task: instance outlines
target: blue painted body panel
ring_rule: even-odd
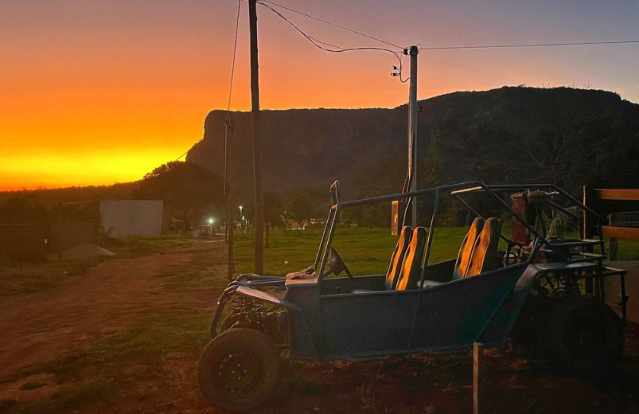
[[[510,310],[515,310],[514,303],[522,299],[515,295],[514,288],[528,265],[522,264],[501,269],[471,278],[456,280],[423,290],[385,291],[356,294],[326,295],[321,298],[322,323],[324,327],[321,349],[324,359],[371,357],[396,353],[436,350],[453,350],[472,346],[472,342],[480,340],[488,344],[501,345],[507,336],[516,318],[509,318]],[[416,312],[416,318],[413,326],[413,316]]]
[[[261,301],[280,306],[288,310],[290,355],[294,360],[327,360],[376,357],[394,354],[430,351],[452,351],[469,348],[476,340],[493,347],[503,345],[529,292],[535,277],[541,270],[532,265],[522,263],[469,278],[451,281],[430,288],[401,291],[383,290],[383,275],[365,276],[352,279],[343,278],[327,279],[318,283],[317,279],[286,281],[286,292],[283,299],[246,285],[236,287],[235,293]],[[370,289],[375,287],[381,288],[362,293],[331,293],[351,289]]]

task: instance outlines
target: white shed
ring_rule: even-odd
[[[103,228],[107,231],[111,232],[111,236],[116,237],[139,236],[158,236],[162,234],[163,220],[163,200],[105,200],[101,202],[100,211]]]

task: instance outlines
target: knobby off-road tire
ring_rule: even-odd
[[[539,295],[535,297],[528,297],[521,310],[517,320],[511,332],[511,339],[516,343],[523,347],[527,356],[533,359],[544,358],[546,357],[543,345],[543,340],[544,330],[547,324],[548,317],[556,299]]]
[[[210,405],[223,411],[234,412],[239,412],[253,409],[265,403],[271,396],[279,382],[280,364],[279,354],[267,335],[259,331],[246,328],[234,328],[220,334],[207,345],[200,358],[198,373],[198,379],[201,391],[206,400]]]
[[[557,364],[559,368],[577,373],[594,380],[606,379],[613,371],[616,364],[622,355],[625,341],[623,325],[616,313],[605,304],[593,298],[580,297],[558,299],[549,316],[544,331],[544,342],[549,358]]]

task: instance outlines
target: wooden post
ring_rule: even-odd
[[[250,43],[251,85],[252,117],[253,158],[254,170],[255,213],[255,271],[258,275],[263,273],[263,240],[264,224],[261,161],[260,118],[259,79],[257,26],[256,0],[248,0],[249,10]]]
[[[418,111],[417,96],[417,56],[420,49],[416,46],[411,46],[405,53],[410,54],[410,76],[409,99],[409,107],[408,150],[408,165],[409,191],[413,192],[417,190],[417,115]],[[417,227],[417,198],[412,196],[411,209],[411,227]]]
[[[230,113],[226,120],[225,139],[225,192],[227,199],[226,235],[228,246],[228,255],[227,276],[229,281],[233,280],[234,272],[234,245],[233,234],[234,228],[233,213],[232,182],[232,167],[233,131],[234,127],[230,115]]]
[[[481,361],[483,353],[483,348],[481,343],[475,342],[473,344],[473,414],[481,414],[481,407],[480,400],[482,392],[481,379],[480,375]]]
[[[583,212],[582,239],[590,239],[594,238],[593,228],[595,223],[593,221],[594,217],[585,210]],[[583,185],[583,196],[582,203],[589,208],[594,210],[593,201],[593,191],[588,189],[587,185]],[[584,280],[584,285],[585,293],[590,294],[594,294],[594,282],[593,277],[586,277]],[[593,252],[592,246],[589,246],[584,249],[588,252]]]

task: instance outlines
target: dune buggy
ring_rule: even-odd
[[[199,365],[199,384],[207,403],[226,411],[240,411],[255,408],[268,400],[277,385],[282,351],[287,348],[290,359],[310,361],[386,357],[392,355],[424,352],[468,350],[475,341],[488,346],[502,346],[512,334],[524,344],[543,352],[563,367],[588,375],[605,375],[622,355],[624,340],[622,319],[604,301],[603,278],[620,275],[622,287],[621,314],[625,318],[624,270],[604,267],[606,252],[603,239],[585,239],[576,234],[572,237],[550,237],[547,217],[560,214],[580,222],[580,213],[597,215],[561,189],[552,185],[489,185],[473,182],[435,187],[412,192],[348,201],[340,200],[339,182],[334,182],[330,190],[332,203],[314,263],[308,268],[285,277],[243,274],[230,283],[220,298],[211,328],[212,339],[203,352]],[[402,228],[386,274],[355,277],[332,245],[340,214],[344,209],[376,203],[411,200],[415,197],[429,198],[428,227]],[[429,261],[437,231],[443,196],[449,197],[466,210],[472,222],[455,258],[432,265]],[[489,214],[482,215],[473,203],[480,193],[490,200]]]

